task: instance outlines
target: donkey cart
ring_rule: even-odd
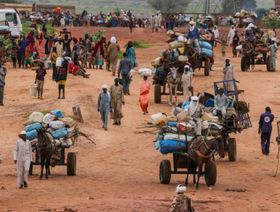
[[[190,175],[188,174],[198,175],[199,173],[198,171],[194,170],[190,170],[189,167],[190,167],[192,162],[190,158],[185,154],[187,153],[173,153],[173,171],[172,169],[170,160],[162,160],[160,164],[159,175],[161,185],[162,184],[169,184],[171,179],[171,175],[174,174],[183,174]],[[211,159],[206,165],[204,171],[200,174],[204,175],[205,181],[208,187],[209,186],[214,186],[216,183],[217,175],[217,171],[215,162]]]
[[[269,55],[268,54],[270,50],[267,44],[257,44],[257,47],[256,45],[255,49],[249,44],[243,44],[244,48],[243,53],[243,55],[241,59],[241,68],[242,72],[248,71],[249,70],[251,65],[265,65],[268,72],[269,72],[273,71],[270,64],[271,62],[271,56]]]
[[[64,150],[71,148],[69,147],[61,147],[60,152],[60,157],[55,159],[52,158],[51,161],[51,166],[66,166],[67,168],[67,175],[70,176],[75,176],[76,174],[76,153],[72,152],[68,152],[67,155],[67,159],[66,156],[66,151]],[[35,151],[35,162],[31,162],[29,173],[31,176],[33,173],[33,166],[41,166],[40,156],[38,148],[36,148]]]

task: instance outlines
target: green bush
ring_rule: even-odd
[[[149,48],[151,45],[148,43],[144,41],[131,41],[133,42],[133,46],[136,48]],[[126,43],[125,48],[127,48],[127,44]]]
[[[277,17],[270,18],[266,17],[265,19],[264,17],[264,24],[265,28],[271,29],[272,28],[280,28],[280,19]]]

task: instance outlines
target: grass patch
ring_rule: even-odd
[[[141,48],[139,49],[143,48],[147,48],[151,47],[151,44],[148,43],[144,41],[132,41],[135,48]],[[126,43],[125,48],[127,48],[127,44]]]

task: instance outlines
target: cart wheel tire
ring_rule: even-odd
[[[76,174],[76,153],[71,152],[67,154],[67,175],[70,176],[75,176]]]
[[[161,102],[161,85],[159,84],[155,84],[154,89],[154,100],[156,104],[160,104]]]
[[[241,71],[244,72],[248,70],[249,69],[248,65],[249,67],[248,62],[248,58],[244,56],[241,58]]]
[[[271,60],[271,56],[267,56],[266,63],[267,70],[268,72],[272,72],[274,70],[271,70],[271,65],[270,67]]]
[[[162,184],[169,184],[171,179],[171,164],[169,160],[162,160],[160,164],[160,174],[159,172],[160,182]]]
[[[214,186],[216,184],[217,176],[217,170],[216,165],[214,161],[211,161],[206,165],[205,170],[205,181],[208,187],[210,186]]]
[[[236,161],[237,155],[237,150],[236,139],[234,138],[229,138],[228,143],[228,157],[230,162],[232,162]]]
[[[33,175],[33,163],[31,161],[29,171],[29,175]]]
[[[205,62],[204,67],[205,65],[204,70],[204,74],[205,76],[209,76],[210,70],[210,61],[208,57],[205,58]]]

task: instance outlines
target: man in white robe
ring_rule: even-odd
[[[32,159],[32,150],[31,143],[26,137],[26,133],[27,132],[23,131],[19,134],[19,139],[16,144],[14,151],[14,156],[13,154],[15,164],[17,164],[17,183],[18,187],[22,189],[23,187],[27,188],[28,186],[28,178],[29,170]]]

